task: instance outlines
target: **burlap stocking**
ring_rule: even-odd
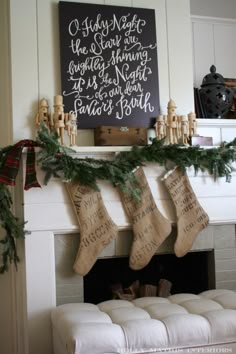
[[[208,216],[199,203],[193,190],[190,184],[187,174],[182,171],[180,167],[176,167],[173,171],[168,172],[163,179],[172,199],[175,206],[177,218],[177,237],[174,248],[175,254],[179,257],[184,256],[191,248],[195,239],[200,232],[202,230],[206,227],[209,221],[209,217]]]
[[[120,192],[122,203],[127,214],[131,221],[134,236],[129,259],[129,264],[132,269],[137,270],[141,269],[147,265],[161,244],[171,232],[171,224],[158,210],[153,197],[149,186],[142,168],[138,168],[134,173],[139,181],[142,192],[141,197],[141,201],[137,201],[134,197],[120,188]],[[127,182],[128,186],[129,182]]]
[[[75,262],[73,267],[76,272],[83,276],[87,274],[95,263],[98,256],[103,249],[117,236],[118,228],[109,216],[103,201],[101,193],[87,186],[81,186],[79,183],[71,182],[65,184],[74,208],[80,229],[80,243]]]

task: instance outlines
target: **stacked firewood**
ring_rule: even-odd
[[[172,284],[171,282],[165,279],[160,279],[160,280],[157,285],[147,284],[140,284],[139,280],[134,281],[129,287],[124,288],[121,283],[114,284],[111,286],[113,299],[120,299],[124,300],[131,301],[137,298],[144,297],[156,297],[154,296],[163,297],[167,297],[171,294],[170,289],[171,291]]]

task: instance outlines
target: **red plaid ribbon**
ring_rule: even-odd
[[[18,173],[22,152],[24,147],[27,147],[26,172],[25,185],[24,189],[27,190],[33,187],[40,187],[40,186],[37,180],[35,166],[35,152],[34,147],[39,145],[35,141],[31,140],[22,140],[15,144],[12,148],[8,154],[5,162],[0,172],[0,182],[9,185],[14,186],[15,184],[16,177]]]

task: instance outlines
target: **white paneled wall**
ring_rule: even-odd
[[[194,67],[194,87],[200,87],[204,76],[209,73],[210,66],[214,64],[218,72],[225,77],[236,78],[236,68],[235,63],[236,47],[233,43],[236,35],[236,20],[222,19],[218,18],[202,17],[192,16],[193,47]]]
[[[192,46],[191,35],[191,31],[186,31],[183,37],[183,30],[189,28],[190,28],[190,19],[187,14],[190,12],[189,5],[189,1],[183,2],[178,1],[178,5],[173,12],[173,1],[167,1],[167,34],[168,52],[169,74],[170,97],[172,97],[177,105],[180,112],[189,112],[194,110],[194,106],[189,107],[189,103],[193,101],[193,86],[192,57],[192,53],[188,53],[188,48]],[[181,103],[183,91],[185,94],[185,100]]]
[[[0,44],[1,48],[0,63],[0,78],[1,76],[0,85],[0,131],[5,133],[1,135],[0,143],[0,147],[8,145],[11,141],[12,132],[11,131],[11,122],[10,99],[11,95],[10,88],[11,87],[9,77],[10,79],[10,65],[9,58],[10,52],[9,37],[8,28],[9,24],[8,11],[8,0],[2,0],[0,3]]]
[[[13,135],[13,140],[18,140],[31,137],[32,135],[32,123],[38,99],[38,82],[39,78],[38,71],[38,49],[37,33],[36,0],[30,1],[26,0],[9,2],[10,10],[10,28],[11,58],[9,59],[11,63],[11,96],[12,100],[11,104]],[[44,55],[48,56],[49,52]]]
[[[214,57],[214,46],[213,27],[211,24],[194,21],[192,22],[193,29],[193,50],[194,56],[193,54],[194,68],[194,87],[200,87],[203,78],[208,72],[211,65],[215,62]]]
[[[232,22],[231,21],[220,24],[214,25],[214,30],[215,52],[215,64],[224,77],[236,77],[236,70],[235,63],[234,59],[236,55],[236,48],[233,44],[235,40],[236,36],[236,20]]]
[[[211,16],[227,18],[236,18],[236,4],[235,0],[223,0],[225,1],[219,0],[190,0],[191,12],[191,14],[201,16]]]

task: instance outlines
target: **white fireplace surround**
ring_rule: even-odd
[[[50,314],[52,308],[56,306],[56,290],[55,269],[57,265],[55,259],[55,238],[59,235],[60,240],[59,253],[58,257],[63,257],[64,250],[69,247],[71,238],[67,236],[79,232],[75,216],[62,182],[52,179],[47,186],[43,186],[43,177],[42,172],[38,171],[39,180],[43,188],[35,188],[25,192],[21,186],[18,193],[23,193],[23,217],[27,223],[26,227],[29,232],[26,236],[23,249],[24,259],[20,265],[19,272],[22,276],[20,287],[25,287],[27,303],[26,302],[27,313],[24,324],[28,327],[29,354],[52,354],[52,346]],[[216,288],[222,288],[236,290],[236,244],[235,235],[236,213],[236,176],[234,172],[231,183],[227,183],[224,177],[215,181],[206,173],[199,173],[196,177],[193,170],[189,168],[188,173],[190,181],[199,201],[210,217],[210,225],[201,232],[193,246],[193,250],[214,250],[216,271]],[[99,183],[104,201],[110,215],[118,226],[120,231],[117,239],[113,241],[101,255],[101,257],[107,257],[127,255],[132,240],[131,227],[122,207],[117,190],[108,182],[104,181]],[[173,205],[167,192],[164,188],[161,179],[164,169],[156,164],[150,162],[144,169],[153,195],[160,211],[171,221],[175,222],[175,214]],[[214,145],[218,145],[222,141],[231,141],[235,136],[236,120],[218,120],[206,119],[198,121],[198,134],[208,136],[213,136]],[[73,278],[73,274],[60,272],[61,280],[58,287],[60,303],[74,301],[73,287],[80,290],[75,299],[83,301],[82,277]],[[76,156],[84,157],[113,158],[114,154],[128,148],[122,147],[77,147]],[[173,238],[171,237],[160,247],[159,252],[171,252],[173,248]],[[66,269],[68,263],[65,256],[64,260]],[[24,174],[22,173],[22,187]],[[22,211],[22,205],[18,206]],[[69,294],[66,289],[70,289]]]

